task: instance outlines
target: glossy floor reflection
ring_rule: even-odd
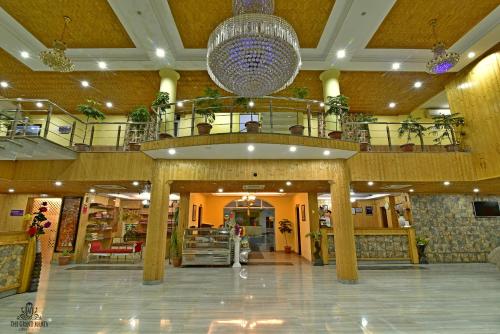
[[[311,333],[500,333],[500,273],[494,266],[487,264],[429,265],[426,270],[360,270],[361,281],[356,285],[345,285],[335,282],[335,266],[316,267],[292,257],[282,256],[280,261],[291,261],[293,265],[257,265],[240,268],[167,268],[165,284],[156,286],[142,286],[142,270],[68,270],[55,266],[45,268],[39,292],[12,296],[0,300],[0,333],[20,333],[11,325],[27,302],[32,302],[48,323],[49,327],[29,332],[57,333]]]

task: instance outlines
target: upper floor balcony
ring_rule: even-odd
[[[146,108],[146,114],[109,115],[103,120],[97,120],[66,111],[51,101],[27,99],[2,99],[0,113],[0,157],[4,160],[49,158],[54,159],[73,159],[76,151],[125,151],[142,149],[146,151],[182,147],[208,146],[228,144],[244,144],[301,145],[317,149],[313,156],[317,158],[349,157],[358,151],[375,152],[443,152],[460,150],[460,129],[456,127],[449,128],[443,127],[436,129],[433,119],[413,122],[403,121],[396,122],[373,119],[361,113],[350,112],[342,118],[327,114],[325,105],[321,101],[281,97],[266,97],[251,99],[235,97],[222,97],[217,99],[205,98],[185,100],[158,107]],[[282,158],[271,149],[269,157]],[[327,150],[331,150],[334,154],[326,156]],[[314,158],[307,155],[300,158]]]

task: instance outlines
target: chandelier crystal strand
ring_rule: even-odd
[[[209,75],[216,84],[227,91],[246,97],[263,96],[280,90],[290,85],[298,74],[300,61],[300,48],[297,36],[292,26],[282,18],[272,15],[274,8],[274,1],[264,0],[233,0],[233,11],[236,15],[221,23],[212,33],[208,41],[207,64]]]
[[[63,40],[67,25],[72,21],[69,17],[65,16],[64,19],[65,22],[62,34],[60,40],[55,40],[52,49],[40,52],[39,56],[43,64],[58,72],[70,72],[74,71],[75,67],[71,60],[66,56],[65,51],[67,47]]]

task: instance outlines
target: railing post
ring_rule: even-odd
[[[270,132],[273,133],[273,114],[272,99],[270,99],[269,101],[269,105],[270,121]]]
[[[22,104],[18,103],[16,109],[16,111],[12,125],[10,136],[11,139],[14,139],[16,134],[17,126],[21,110],[21,105]]]
[[[195,103],[193,100],[192,105],[192,111],[191,128],[191,136],[194,136],[195,117]]]
[[[72,127],[70,137],[69,147],[72,147],[73,145],[74,138],[76,125],[77,124],[75,120],[72,125]]]
[[[119,125],[118,128],[117,138],[116,142],[116,146],[115,148],[117,152],[118,150],[120,141],[121,133],[121,125]]]
[[[386,130],[388,142],[389,149],[392,150],[392,145],[390,131],[389,125],[386,125]]]
[[[45,124],[44,134],[44,138],[47,138],[49,131],[51,119],[52,112],[53,108],[52,105],[49,105],[48,107],[48,111]]]
[[[234,106],[231,106],[230,113],[230,133],[234,132],[233,131],[233,118]]]
[[[94,125],[93,125],[92,124],[91,131],[89,145],[91,148],[93,144],[94,135],[95,127]]]
[[[312,132],[311,125],[311,117],[312,119],[311,111],[311,107],[308,103],[307,108],[307,118],[308,132],[308,136],[311,136],[311,130]]]

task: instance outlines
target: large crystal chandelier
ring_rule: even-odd
[[[283,89],[291,84],[298,73],[301,61],[298,38],[292,26],[282,18],[272,15],[274,11],[274,0],[232,0],[234,16],[222,22],[212,33],[208,43],[207,62],[208,72],[213,81],[222,88],[243,97],[254,97],[267,95]]]
[[[432,47],[433,59],[429,60],[426,66],[428,73],[435,74],[440,74],[448,72],[449,70],[457,64],[460,59],[460,54],[453,52],[447,52],[444,43],[439,41]],[[434,38],[437,40],[435,29],[437,21],[436,19],[429,21],[433,31]]]
[[[75,67],[71,60],[66,56],[65,51],[67,47],[63,40],[64,36],[67,26],[71,21],[70,17],[64,16],[64,26],[63,31],[59,40],[54,40],[53,48],[45,51],[40,52],[39,56],[43,63],[55,71],[62,72],[70,72],[74,71]]]

